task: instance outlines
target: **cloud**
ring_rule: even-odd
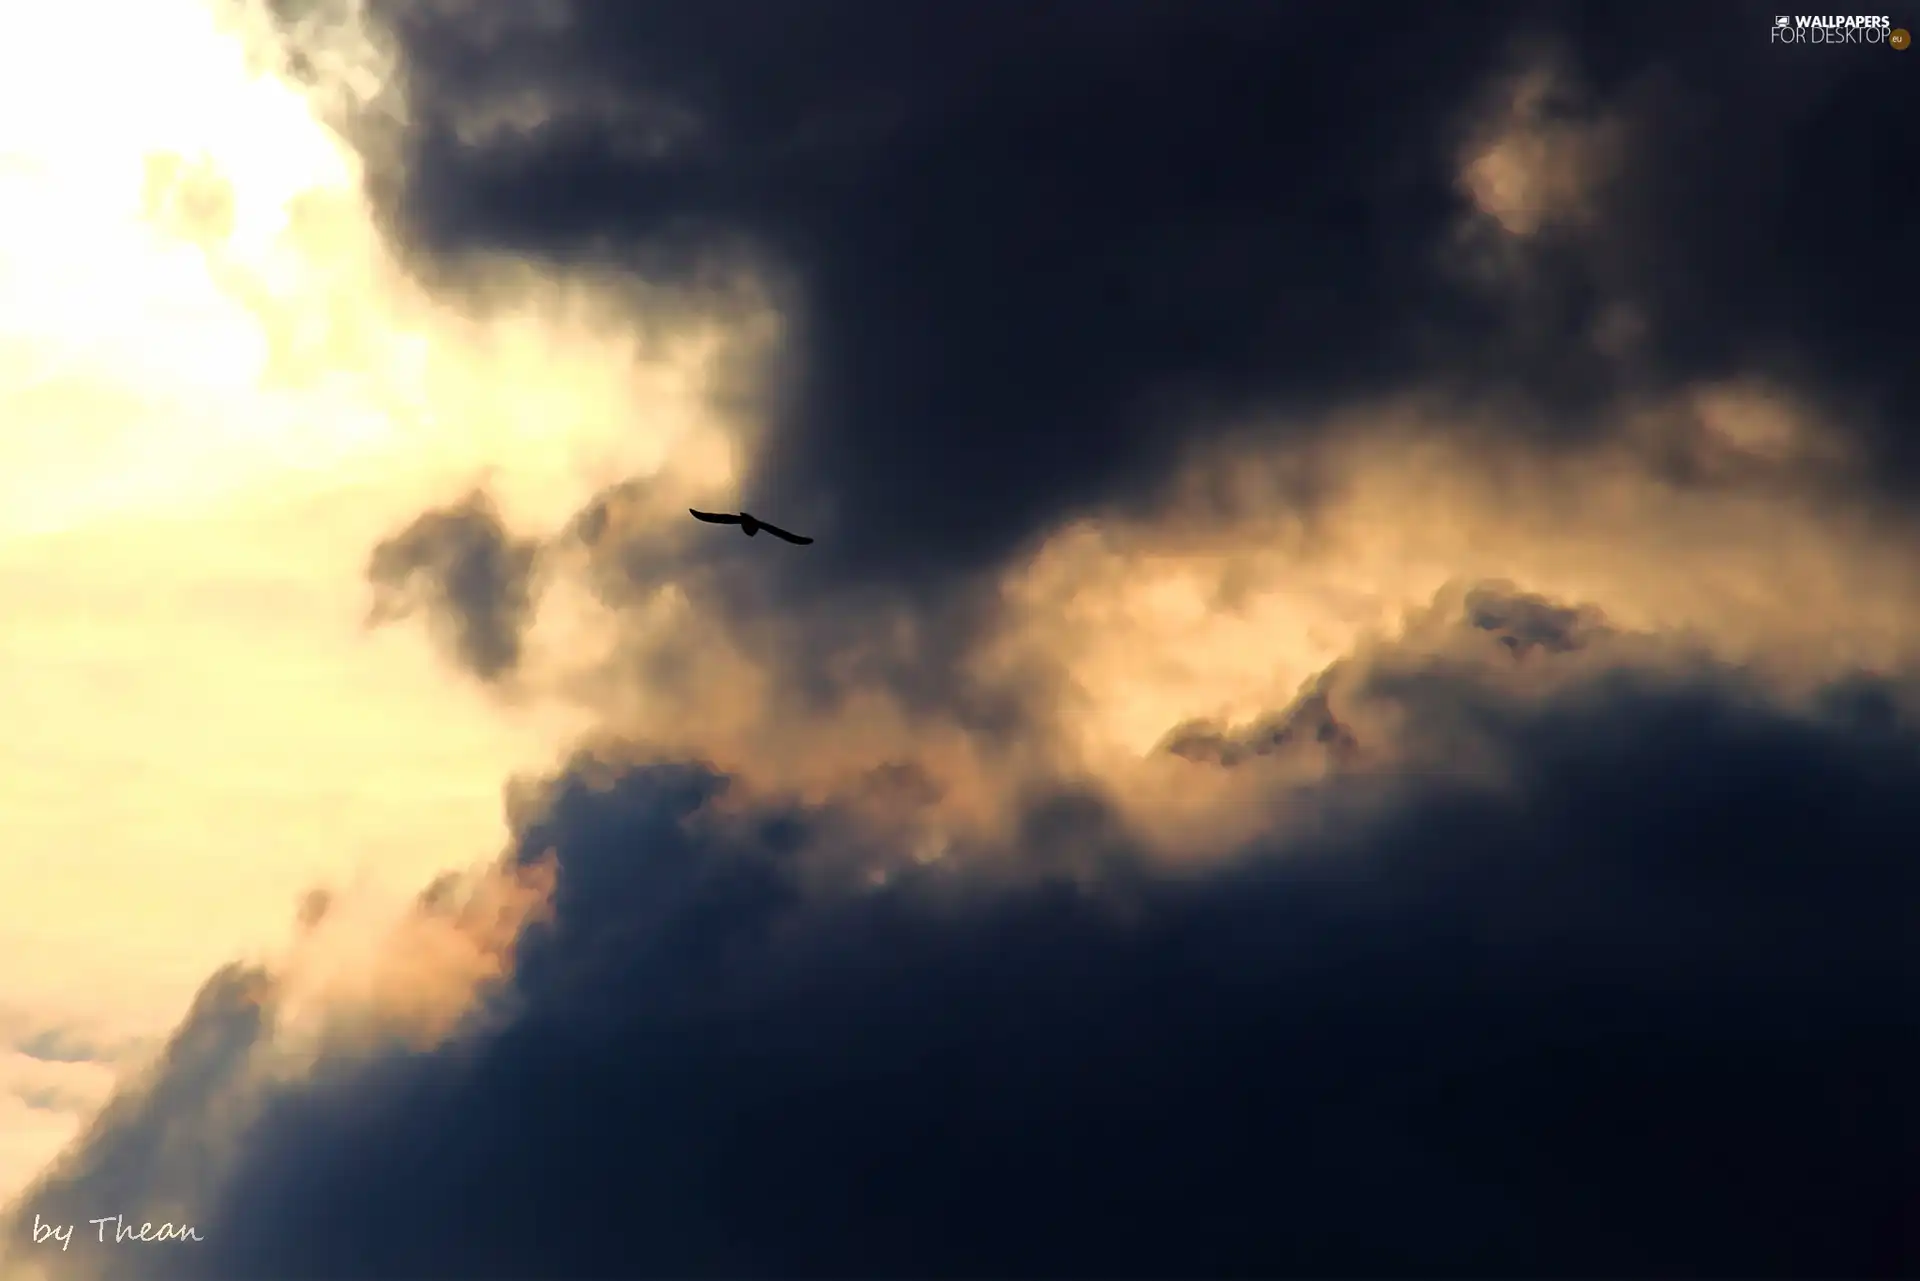
[[[553,886],[552,860],[533,859],[522,865],[444,873],[402,910],[375,911],[349,897],[316,890],[302,901],[298,941],[276,969],[278,1032],[283,1049],[305,1045],[309,1054],[404,1045],[430,1049],[450,1039],[468,1020],[488,1014],[484,1004],[510,973],[514,943],[527,927],[547,919]]]
[[[98,1276],[865,1273],[1897,1272],[1913,1255],[1898,1200],[1906,1115],[1892,1074],[1909,1027],[1920,578],[1902,414],[1912,266],[1859,251],[1907,197],[1872,138],[1896,89],[1884,64],[1782,53],[1699,15],[1625,8],[1596,19],[1494,4],[1407,14],[1130,3],[1018,15],[879,6],[398,5],[279,14],[308,77],[358,142],[375,224],[414,279],[379,279],[484,378],[417,381],[452,435],[565,414],[610,432],[666,403],[630,374],[636,352],[689,352],[674,394],[705,414],[593,469],[524,434],[501,484],[397,522],[365,563],[377,621],[418,610],[470,675],[591,720],[567,768],[507,785],[513,850],[458,894],[361,922],[316,898],[286,956],[216,976],[168,1052],[18,1209],[184,1215],[207,1237],[189,1250],[78,1254],[51,1267]],[[695,526],[684,508],[735,502],[821,535],[804,553]],[[154,181],[185,231],[221,227],[213,186],[174,166]],[[281,373],[370,360],[347,324]]]
[[[434,623],[448,629],[459,659],[483,680],[493,681],[507,674],[519,661],[521,638],[531,607],[531,579],[535,566],[537,544],[509,537],[488,495],[477,490],[455,506],[421,515],[405,529],[380,543],[371,553],[367,574],[377,593],[370,623],[387,623],[424,607]]]
[[[1262,14],[1141,1],[1079,14],[964,21],[847,0],[805,18],[751,3],[670,16],[580,0],[510,15],[461,3],[356,9],[351,21],[291,23],[292,43],[361,43],[392,64],[378,110],[344,117],[363,147],[369,193],[398,252],[430,289],[483,311],[532,282],[622,280],[641,330],[701,316],[741,333],[749,311],[767,326],[717,364],[705,392],[729,418],[732,501],[820,534],[802,558],[700,545],[672,526],[691,496],[678,478],[651,474],[604,492],[647,516],[594,541],[591,596],[617,598],[627,668],[613,683],[574,675],[595,701],[630,700],[634,666],[691,687],[684,709],[653,688],[648,722],[693,723],[699,705],[757,704],[696,746],[738,757],[741,740],[829,717],[1042,742],[1061,718],[1060,654],[1018,654],[1006,635],[1037,625],[1007,601],[1078,526],[1146,528],[1160,556],[1171,524],[1233,526],[1247,540],[1290,518],[1315,536],[1353,531],[1352,489],[1396,468],[1395,448],[1432,455],[1443,487],[1509,505],[1527,485],[1588,505],[1608,486],[1615,511],[1588,525],[1603,540],[1641,519],[1629,502],[1729,515],[1729,492],[1904,524],[1880,496],[1903,487],[1900,269],[1847,258],[1845,225],[1875,226],[1885,167],[1858,133],[1827,144],[1821,121],[1899,92],[1884,66],[1784,58],[1755,32],[1633,8],[1584,25],[1502,4],[1394,16],[1384,43],[1377,13]],[[1778,177],[1812,147],[1829,170],[1820,207],[1807,207]],[[1494,564],[1445,575],[1509,577],[1622,606],[1611,593]],[[1125,737],[1142,747],[1195,708],[1141,711]],[[1354,641],[1350,618],[1290,671],[1297,681]],[[1429,580],[1391,593],[1412,608],[1441,585]],[[1770,282],[1792,278],[1807,304],[1780,305]],[[1446,509],[1464,535],[1502,522]],[[573,528],[594,529],[604,506],[588,504]],[[660,638],[668,611],[697,619]]]
[[[0,1123],[0,1203],[10,1203],[23,1189],[24,1185],[79,1133],[85,1122],[111,1094],[131,1047],[112,1043],[72,1026],[49,1026],[18,1011],[0,1010]]]
[[[270,977],[257,969],[234,964],[210,978],[152,1070],[137,1088],[118,1095],[91,1123],[83,1145],[68,1153],[27,1197],[45,1219],[75,1224],[128,1209],[179,1218],[181,1209],[206,1196],[217,1180],[229,1124],[248,1120],[250,1093],[246,1072],[251,1050],[262,1034]],[[8,1228],[9,1255],[19,1254],[25,1232],[17,1218]]]
[[[468,3],[365,8],[396,54],[404,113],[383,115],[377,184],[395,234],[424,272],[510,254],[559,267],[621,267],[658,286],[704,289],[714,273],[751,272],[784,314],[790,355],[766,389],[767,432],[744,479],[745,501],[824,534],[802,574],[921,587],[994,564],[1054,522],[1150,494],[1194,439],[1251,416],[1295,424],[1390,378],[1523,396],[1553,409],[1525,425],[1548,439],[1583,438],[1622,400],[1767,366],[1857,400],[1856,434],[1903,490],[1912,473],[1898,422],[1911,397],[1910,262],[1866,248],[1893,242],[1912,184],[1883,163],[1882,124],[1904,90],[1891,59],[1813,58],[1767,45],[1765,28],[1634,4],[1576,25],[1554,10],[1486,3],[1440,11],[1266,11],[1142,1],[1038,16],[948,14],[849,0],[799,14],[753,2],[668,12],[580,0],[510,18]],[[1579,235],[1531,255],[1528,290],[1493,297],[1450,264],[1462,218],[1478,212],[1522,240],[1561,226]]]
[[[1706,1271],[1886,1273],[1907,1256],[1897,1202],[1903,1147],[1897,1047],[1914,980],[1901,917],[1919,886],[1902,840],[1920,828],[1919,743],[1892,687],[1863,681],[1801,712],[1773,704],[1734,667],[1685,681],[1620,656],[1588,662],[1610,629],[1582,611],[1491,587],[1448,623],[1438,646],[1408,641],[1327,684],[1403,707],[1410,732],[1348,773],[1373,799],[1286,838],[1258,837],[1203,875],[1153,870],[1123,815],[1096,790],[1035,796],[1023,822],[1016,879],[986,873],[991,858],[903,865],[847,810],[788,803],[692,764],[575,765],[520,814],[515,864],[554,850],[553,920],[520,933],[510,1014],[471,1028],[435,1052],[386,1058],[269,1096],[194,1213],[207,1243],[165,1254],[92,1253],[101,1276],[348,1275],[979,1273]],[[231,1130],[173,1099],[205,1072],[178,1050],[125,1132]],[[36,1204],[102,1203],[109,1170],[124,1203],[137,1203],[138,1164],[96,1158]],[[180,1043],[211,1044],[228,1021],[216,982]],[[1499,777],[1449,766],[1468,734]],[[1543,698],[1526,674],[1556,668],[1560,687]]]
[[[172,1036],[149,1064],[133,1066],[101,1110],[87,1109],[83,1134],[9,1208],[0,1269],[92,1268],[98,1260],[47,1259],[29,1238],[33,1217],[63,1225],[85,1224],[115,1214],[131,1221],[191,1225],[233,1173],[247,1136],[274,1100],[289,1090],[318,1087],[386,1054],[431,1051],[502,1013],[497,1002],[516,940],[527,927],[546,918],[553,887],[552,860],[533,858],[444,876],[399,913],[369,896],[313,891],[302,901],[293,945],[256,963],[228,965],[209,978]]]
[[[1615,124],[1584,109],[1551,60],[1525,67],[1499,89],[1491,109],[1461,154],[1459,180],[1478,212],[1493,220],[1505,234],[1521,239],[1532,238],[1559,225],[1578,224],[1592,216],[1597,192],[1620,162]]]
[[[228,961],[254,962],[285,945],[288,905],[315,883],[407,898],[434,877],[498,846],[500,780],[518,769],[548,768],[579,719],[481,697],[411,632],[365,633],[368,550],[492,466],[503,520],[563,519],[605,483],[655,467],[670,449],[675,481],[710,485],[730,464],[700,390],[712,335],[684,330],[648,343],[589,281],[534,288],[489,318],[444,307],[397,270],[359,189],[360,164],[290,86],[249,66],[198,0],[111,1],[43,15],[0,41],[0,172],[10,231],[0,257],[0,587],[10,619],[0,639],[0,810],[8,819],[0,950],[15,961],[0,984],[0,1003],[33,1033],[79,1030],[118,1071],[138,1066],[112,1046],[165,1038],[209,973]],[[97,1108],[99,1067],[43,1068],[9,1058],[7,1070],[42,1074],[1,1090],[0,1197],[9,1200]]]
[[[1920,544],[1908,523],[1860,508],[1858,462],[1832,449],[1830,418],[1789,390],[1758,381],[1693,387],[1625,412],[1606,445],[1576,452],[1499,443],[1510,406],[1470,407],[1428,392],[1360,402],[1302,430],[1309,443],[1282,448],[1243,439],[1197,453],[1153,510],[1059,526],[979,588],[931,603],[868,588],[812,599],[783,580],[794,562],[688,520],[675,483],[659,476],[610,486],[559,529],[488,532],[540,559],[539,589],[518,612],[516,689],[579,707],[625,760],[625,740],[816,799],[906,771],[920,781],[916,842],[1005,827],[1034,781],[1086,775],[1113,791],[1174,859],[1199,858],[1216,843],[1207,813],[1259,814],[1140,760],[1176,726],[1196,718],[1239,726],[1232,746],[1209,730],[1184,750],[1238,757],[1251,750],[1250,723],[1293,699],[1314,675],[1443,609],[1495,607],[1463,596],[1476,580],[1595,603],[1627,631],[1609,643],[1688,676],[1704,657],[1747,665],[1772,694],[1791,701],[1854,670],[1909,671],[1920,617]],[[1596,626],[1508,596],[1493,615],[1519,658]],[[1269,748],[1325,733],[1346,752],[1351,728],[1336,710],[1301,703]],[[1304,484],[1317,493],[1310,510],[1286,502]]]

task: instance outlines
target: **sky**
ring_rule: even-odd
[[[1780,44],[1746,7],[1476,3],[1445,10],[1158,0],[1079,4],[552,0],[77,0],[0,20],[0,575],[9,615],[0,633],[0,862],[0,1278],[917,1275],[1904,1275],[1920,1265],[1920,1124],[1908,1089],[1920,983],[1920,520],[1916,180],[1900,158],[1920,56],[1882,43]],[[817,539],[804,548],[691,521],[685,509],[746,510]]]

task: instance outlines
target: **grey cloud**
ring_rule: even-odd
[[[1341,722],[1331,709],[1326,693],[1317,690],[1306,695],[1279,716],[1238,734],[1229,734],[1203,721],[1182,726],[1170,735],[1161,749],[1175,756],[1198,762],[1211,762],[1231,769],[1251,758],[1275,755],[1308,744],[1337,764],[1353,757],[1360,745],[1350,728]]]
[[[511,674],[519,662],[524,631],[530,622],[533,605],[533,577],[539,550],[539,542],[514,536],[505,528],[489,496],[477,490],[456,505],[424,513],[376,547],[368,560],[367,577],[377,594],[370,621],[380,625],[423,608],[436,625],[448,629],[458,660],[484,681],[497,681]]]

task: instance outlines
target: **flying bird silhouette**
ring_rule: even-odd
[[[763,530],[781,539],[797,545],[811,544],[814,540],[810,537],[799,535],[762,521],[747,513],[730,514],[710,513],[689,509],[694,518],[710,523],[739,525],[745,535],[752,537]]]

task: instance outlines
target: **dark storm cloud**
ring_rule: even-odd
[[[588,0],[547,8],[374,2],[397,35],[411,112],[377,187],[415,260],[443,267],[471,249],[626,265],[653,280],[704,288],[748,262],[769,271],[795,324],[793,361],[741,500],[823,535],[811,558],[789,572],[919,585],[986,565],[1065,512],[1149,495],[1182,444],[1212,425],[1415,383],[1518,396],[1518,418],[1578,439],[1618,397],[1753,369],[1841,392],[1892,479],[1913,474],[1913,434],[1897,430],[1915,399],[1919,258],[1899,247],[1916,214],[1915,181],[1894,132],[1912,105],[1911,56],[1876,48],[1771,47],[1768,12],[1727,5],[1280,5],[1184,0],[1072,4],[731,0],[689,5]],[[1550,49],[1570,89],[1543,104],[1548,117],[1608,117],[1622,141],[1581,225],[1532,237],[1518,293],[1459,270],[1460,150],[1495,83],[1533,55]],[[1641,338],[1625,347],[1599,338],[1626,308]],[[527,127],[529,102],[547,107],[547,122]]]
[[[111,1271],[172,1276],[1042,1275],[1897,1274],[1920,1258],[1906,1222],[1916,1117],[1905,1083],[1913,1042],[1920,742],[1881,681],[1855,681],[1819,716],[1778,714],[1750,695],[1615,674],[1607,700],[1502,698],[1516,655],[1478,675],[1409,658],[1395,679],[1423,686],[1406,706],[1474,723],[1501,750],[1503,786],[1458,785],[1426,767],[1407,801],[1285,850],[1257,840],[1232,867],[1167,879],[1134,859],[1124,824],[1094,795],[1038,803],[1021,848],[1079,846],[1104,875],[985,880],[965,865],[935,865],[871,891],[819,877],[820,861],[858,870],[861,828],[830,810],[722,802],[730,783],[690,764],[565,775],[517,837],[521,859],[558,850],[556,917],[521,943],[515,1018],[435,1055],[400,1057],[283,1098],[246,1135],[234,1176],[201,1220],[207,1243],[188,1252],[98,1255]],[[1481,596],[1477,615],[1540,620],[1549,603]],[[1546,646],[1527,663],[1583,661]]]
[[[404,529],[378,544],[370,555],[366,574],[376,594],[371,621],[379,625],[423,608],[434,623],[448,632],[458,660],[482,680],[493,681],[509,675],[519,662],[523,634],[534,606],[532,577],[539,550],[538,541],[516,537],[506,529],[489,496],[477,490],[457,504],[421,514]]]

